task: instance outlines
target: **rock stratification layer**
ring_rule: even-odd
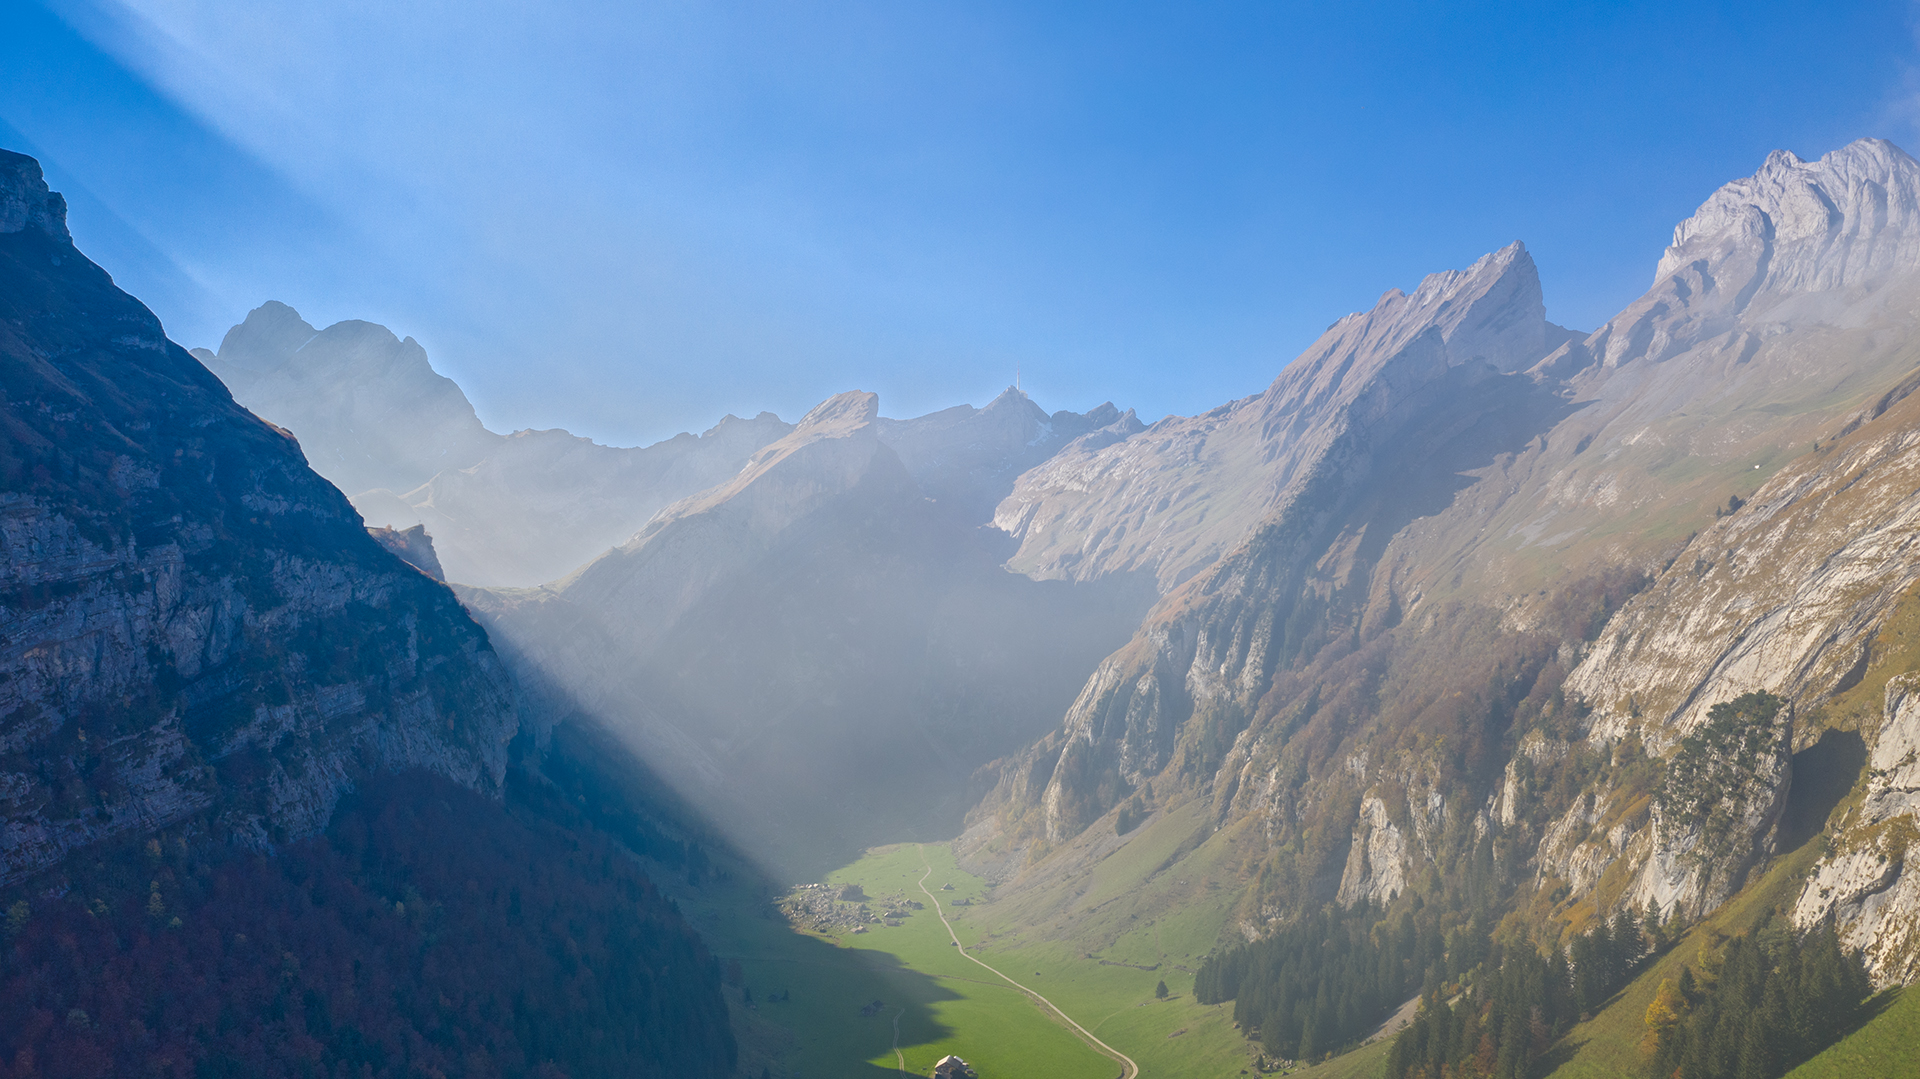
[[[113,835],[151,830],[207,810],[219,830],[264,845],[318,830],[354,777],[376,768],[426,767],[479,790],[497,791],[518,724],[506,675],[481,632],[446,589],[379,547],[343,496],[309,468],[291,437],[239,408],[216,378],[165,337],[156,318],[71,246],[59,197],[48,192],[32,159],[0,152],[0,590],[0,791],[7,825],[0,835],[0,879],[12,880]]]

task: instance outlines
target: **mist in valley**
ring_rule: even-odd
[[[1783,1079],[1920,1074],[1920,876],[1905,873],[1920,794],[1920,178],[1905,8],[1383,10],[959,8],[476,7],[455,22],[423,6],[227,8],[147,1],[0,10],[0,950],[0,1079],[184,1077],[1183,1079]]]

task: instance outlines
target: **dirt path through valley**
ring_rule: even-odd
[[[937,897],[924,886],[933,871],[925,855],[923,846],[916,844],[916,848],[921,854],[926,872],[917,884],[920,890],[927,895],[960,954],[1024,993],[1058,1017],[1081,1036],[1087,1043],[1122,1065],[1121,1079],[1138,1079],[1141,1073],[1137,1064],[1129,1057],[1113,1048],[1083,1027],[1045,997],[967,952],[966,948],[960,942]]]

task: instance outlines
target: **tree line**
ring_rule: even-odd
[[[1363,1039],[1391,1010],[1418,990],[1429,970],[1444,964],[1446,949],[1437,922],[1426,909],[1403,908],[1396,917],[1383,918],[1378,908],[1363,904],[1349,910],[1331,906],[1258,940],[1209,955],[1196,973],[1195,997],[1203,1005],[1234,1001],[1234,1019],[1250,1037],[1257,1033],[1268,1052],[1280,1057],[1309,1060]]]
[[[1465,984],[1428,985],[1415,1019],[1394,1038],[1385,1071],[1385,1079],[1525,1079],[1550,1046],[1581,1018],[1594,1012],[1629,982],[1666,939],[1665,930],[1628,908],[1575,936],[1567,948],[1556,947],[1544,953],[1524,935],[1507,944],[1494,943],[1487,958],[1464,979]]]
[[[590,827],[558,792],[512,772],[506,807],[427,774],[377,778],[343,803],[328,832],[268,855],[235,851],[186,829],[77,857],[61,878],[6,897],[0,960],[0,1079],[86,1079],[138,1075],[174,1079],[444,1076],[450,1079],[562,1079],[567,1076],[718,1077],[732,1073],[736,1055],[715,962],[695,933],[627,855]]]
[[[1758,926],[1705,951],[1699,977],[1684,967],[1676,980],[1663,980],[1646,1015],[1649,1079],[1775,1079],[1823,1049],[1860,1022],[1862,1003],[1871,987],[1859,952],[1845,952],[1830,920],[1801,936],[1775,912]]]

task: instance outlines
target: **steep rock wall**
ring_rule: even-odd
[[[59,197],[48,192],[32,159],[0,152],[0,593],[0,801],[0,880],[16,880],[94,842],[208,813],[215,829],[243,842],[266,845],[318,830],[355,777],[377,768],[425,767],[479,790],[498,790],[516,726],[508,680],[483,635],[446,589],[387,553],[367,534],[345,497],[309,469],[293,439],[241,409],[212,375],[165,337],[156,318],[71,246]]]

